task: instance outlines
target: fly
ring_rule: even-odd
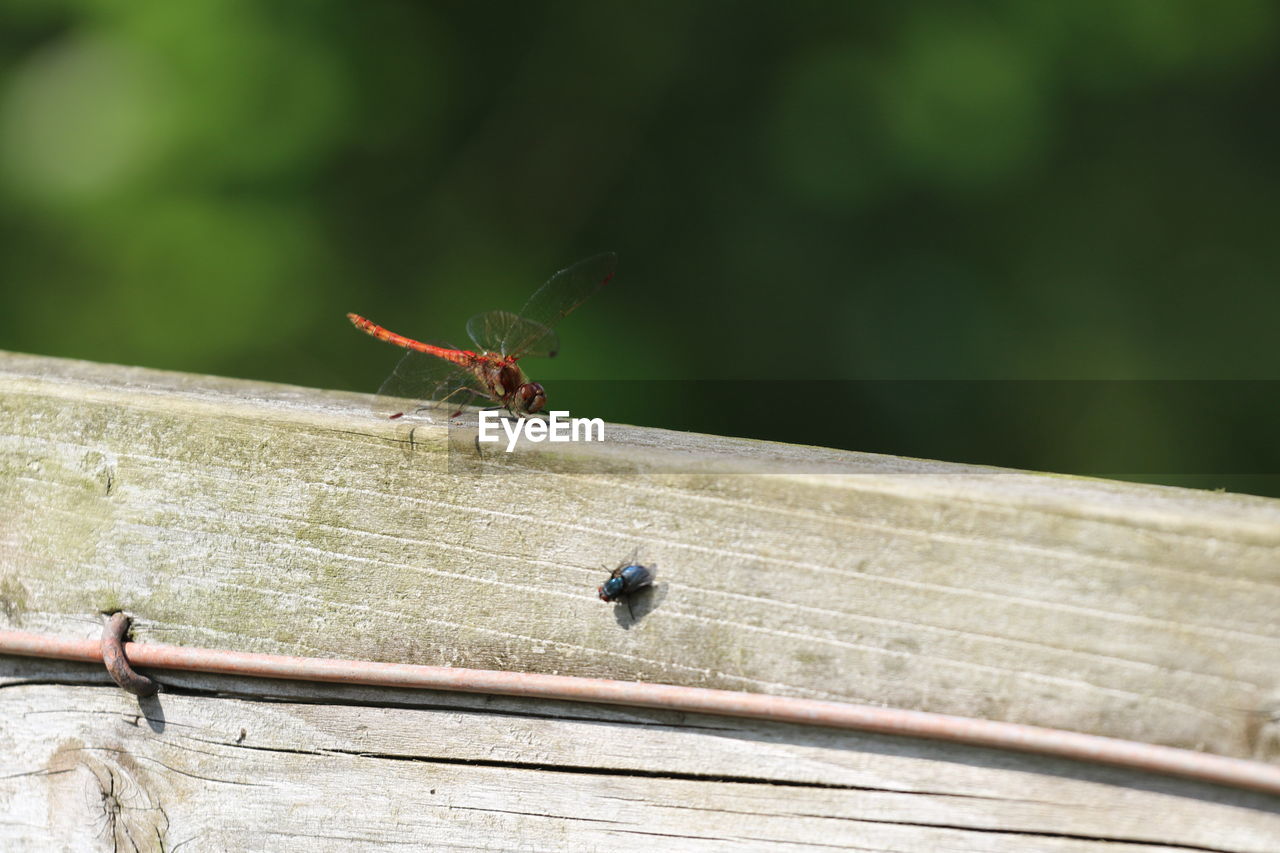
[[[635,618],[632,610],[630,597],[634,593],[651,585],[658,566],[645,566],[638,562],[638,550],[613,569],[609,577],[598,589],[599,599],[608,602],[625,600],[633,622]]]

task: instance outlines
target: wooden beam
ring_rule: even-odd
[[[1280,758],[1275,719],[1280,698],[1280,502],[1262,498],[1036,474],[613,425],[604,444],[523,445],[512,455],[491,448],[478,458],[471,433],[379,419],[361,395],[6,354],[0,358],[0,581],[6,623],[29,630],[92,632],[95,614],[123,608],[135,615],[135,638],[246,650],[611,677],[865,702],[1057,727],[1260,759]],[[634,625],[625,606],[601,603],[594,592],[608,570],[639,545],[659,577]]]

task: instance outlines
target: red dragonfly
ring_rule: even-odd
[[[356,314],[347,315],[355,327],[376,338],[409,350],[379,390],[379,397],[395,399],[394,405],[403,406],[403,398],[427,400],[412,411],[434,410],[451,411],[450,418],[460,414],[464,405],[483,400],[499,404],[518,417],[539,412],[547,405],[543,385],[529,380],[517,362],[525,356],[554,357],[560,348],[554,326],[614,277],[616,254],[606,253],[588,258],[556,273],[531,296],[519,314],[499,310],[480,313],[469,320],[465,329],[478,350],[461,350],[446,344],[425,343],[399,335]],[[403,409],[389,416],[396,419],[406,413]]]

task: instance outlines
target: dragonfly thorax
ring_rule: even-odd
[[[528,381],[527,377],[514,360],[507,357],[501,361],[483,366],[477,372],[481,379],[489,389],[492,397],[500,401],[512,413],[518,415],[533,414],[542,410],[546,403],[545,391],[541,383]]]

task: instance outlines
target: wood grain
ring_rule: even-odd
[[[609,425],[608,442],[477,453],[472,432],[378,419],[365,396],[0,353],[0,623],[84,638],[98,634],[104,612],[131,611],[136,640],[255,651],[600,676],[875,703],[1050,726],[1270,761],[1280,760],[1280,625],[1280,501]],[[158,674],[164,692],[141,703],[115,689],[95,667],[0,657],[0,849],[51,849],[641,849],[1104,850],[1280,850],[1280,804],[1273,798],[1096,766],[912,740],[690,715],[505,698]],[[658,587],[628,608],[600,603],[594,588],[636,546],[658,568]]]
[[[794,849],[1056,851],[1272,851],[1280,834],[1280,805],[1276,799],[1093,766],[896,738],[730,719],[489,697],[246,681],[165,673],[166,692],[140,701],[106,685],[95,668],[49,662],[0,662],[0,753],[11,757],[0,787],[0,842],[4,849],[251,850],[371,849],[405,845],[434,849],[591,850],[790,850]]]
[[[137,638],[251,650],[628,678],[868,702],[1067,728],[1248,757],[1280,758],[1280,745],[1263,731],[1275,707],[1280,646],[1280,502],[1260,498],[1020,473],[635,428],[611,427],[608,445],[544,445],[476,460],[470,438],[419,424],[410,449],[406,426],[376,419],[361,396],[9,355],[1,360],[0,553],[8,623],[27,629],[77,631],[91,614],[123,608],[135,614]],[[606,570],[639,545],[660,579],[638,623],[593,595]]]
[[[1261,498],[1021,472],[611,425],[606,444],[525,446],[479,454],[469,432],[379,419],[366,396],[0,353],[0,623],[22,629],[93,637],[103,612],[125,609],[135,617],[134,639],[255,651],[600,676],[854,701],[1043,725],[1271,761],[1280,760],[1280,502]],[[765,779],[780,799],[766,807],[751,787],[699,794],[699,751],[647,765],[609,758],[649,723],[562,730],[539,757],[502,770],[472,765],[510,721],[477,723],[474,710],[468,720],[490,734],[441,769],[381,759],[366,784],[391,792],[369,814],[455,827],[463,841],[484,820],[502,828],[544,820],[585,833],[591,815],[624,812],[649,832],[675,828],[686,797],[707,805],[708,849],[727,843],[747,813],[757,841],[833,837],[853,820],[870,849],[938,849],[954,843],[946,820],[927,821],[938,843],[892,828],[910,820],[913,794],[881,791],[875,799],[806,789],[800,804],[779,781],[859,786],[847,769],[796,780],[786,775],[796,736],[772,760],[759,734],[728,736],[739,763],[717,758],[729,778]],[[305,813],[368,760],[310,743],[311,729],[291,728],[297,760],[226,744],[179,762],[142,727],[126,747],[198,776],[221,764],[234,780],[279,768],[302,789],[325,777]],[[30,750],[21,772],[40,773],[71,739],[91,745],[110,773],[124,773],[109,746],[120,706],[95,687],[61,700],[53,687],[6,688],[6,700],[99,711],[59,711],[47,735],[11,727],[7,750]],[[658,585],[629,611],[597,600],[594,587],[636,546],[658,569]],[[616,772],[595,799],[565,779],[591,807],[576,812],[537,785],[544,764]],[[486,804],[469,818],[424,796],[398,802],[439,771]],[[988,767],[981,783],[958,776],[944,803],[994,784],[1007,799],[1029,781]],[[195,697],[160,697],[196,729],[213,727]],[[839,735],[841,746],[797,766],[829,768],[832,754],[864,760],[856,736]],[[958,770],[936,744],[916,755],[927,775]],[[1226,844],[1172,823],[1159,843]],[[976,849],[997,849],[993,827],[1022,825],[1001,810]],[[371,751],[436,756],[412,738]],[[1089,803],[1119,802],[1138,789],[1110,786]],[[323,712],[299,698],[288,718],[314,721]],[[348,727],[378,711],[334,710]],[[271,709],[222,704],[247,719]],[[524,816],[503,813],[503,797],[524,803]],[[82,767],[48,778],[89,782]],[[621,842],[607,834],[589,843],[612,849]],[[794,829],[800,811],[820,828]],[[1086,843],[1064,837],[1056,850]],[[1055,794],[1045,812],[1065,809]]]

